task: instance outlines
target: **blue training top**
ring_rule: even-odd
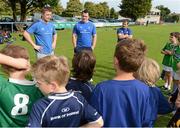
[[[151,122],[150,127],[153,127],[154,124],[156,119],[157,119],[157,114],[166,114],[172,112],[170,111],[174,111],[173,110],[170,105],[166,98],[164,96],[161,91],[158,87],[150,87],[150,104],[148,104],[152,107],[151,118]]]
[[[52,94],[39,100],[34,104],[29,118],[29,122],[28,127],[78,127],[88,122],[88,123],[93,122],[97,120],[101,117],[96,110],[89,105],[82,95],[77,92],[69,91],[70,92],[62,93],[58,93]]]
[[[38,20],[31,25],[26,31],[31,34],[34,34],[36,44],[42,47],[42,50],[41,48],[40,53],[44,54],[48,54],[52,52],[53,51],[52,46],[53,40],[53,36],[54,34],[55,36],[56,32],[54,25],[52,23],[48,22],[47,23],[45,22],[41,19],[39,20]]]
[[[124,27],[120,28],[117,30],[117,34],[122,34],[127,35],[125,34],[132,35],[132,33],[131,29],[127,28],[122,28]],[[118,41],[122,40],[118,38]]]
[[[67,85],[66,84],[66,89],[69,90],[79,91],[84,97],[88,102],[89,102],[92,92],[95,87],[96,86],[92,85],[89,81],[81,81],[74,78],[70,78],[70,79]]]
[[[73,30],[73,34],[76,34],[77,36],[77,47],[91,47],[92,45],[92,35],[93,37],[96,33],[96,29],[95,25],[91,22],[89,21],[85,23],[81,21],[79,22],[75,25]]]
[[[149,104],[149,95],[150,97],[149,91],[149,87],[140,81],[138,80],[110,80],[99,83],[96,87],[93,92],[91,99],[91,105],[102,115],[104,122],[104,127],[145,127],[149,126],[150,120],[150,116],[151,108]]]

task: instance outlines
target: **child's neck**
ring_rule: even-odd
[[[128,73],[129,72],[125,72],[121,70],[117,70],[116,73],[116,77],[115,75],[114,80],[134,80],[135,79],[132,72]]]
[[[25,77],[25,73],[23,71],[20,71],[16,72],[10,73],[10,78],[19,79],[17,80],[22,80],[27,79]]]
[[[67,91],[65,87],[59,87],[55,89],[54,92],[55,93],[63,93],[67,92]]]

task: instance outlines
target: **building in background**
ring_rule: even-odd
[[[151,8],[150,13],[149,11],[148,15],[143,18],[138,18],[136,22],[138,24],[142,25],[146,25],[148,23],[159,24],[160,22],[160,10],[155,8]]]

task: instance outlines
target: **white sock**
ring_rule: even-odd
[[[164,86],[166,88],[168,88],[168,83],[165,83]]]

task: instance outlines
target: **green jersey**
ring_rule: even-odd
[[[172,67],[173,61],[173,55],[164,55],[164,57],[162,63],[164,65],[170,67]],[[162,50],[165,51],[165,50],[174,51],[175,45],[171,43],[167,43]]]
[[[33,103],[40,98],[44,97],[43,96],[42,94],[37,87],[36,87],[34,82],[26,80],[20,80],[9,78],[8,80],[1,77],[0,78],[0,127],[22,127],[27,126],[28,121],[28,117],[30,113],[31,109]]]
[[[174,59],[173,64],[173,71],[175,71],[176,73],[177,69],[177,63],[180,62],[180,46],[179,45],[175,47],[174,55],[173,56],[173,61]]]

